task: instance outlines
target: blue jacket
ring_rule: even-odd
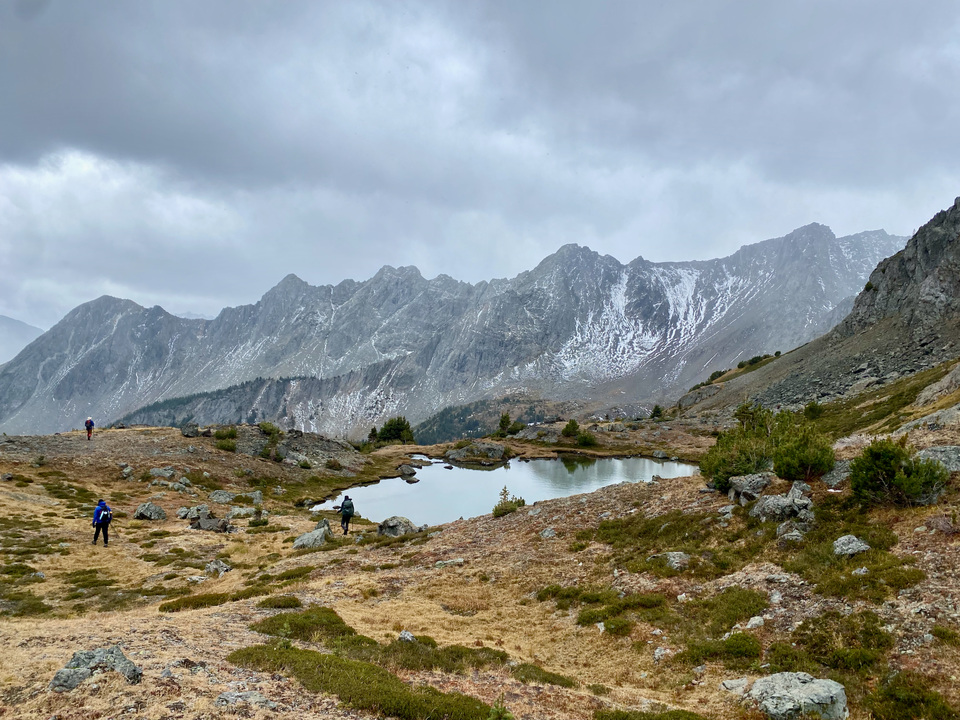
[[[101,516],[105,511],[108,512],[110,511],[109,505],[108,507],[105,502],[101,500],[96,507],[94,511],[93,520],[93,525],[99,524]]]

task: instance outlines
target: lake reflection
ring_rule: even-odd
[[[376,484],[347,490],[359,514],[377,522],[394,515],[405,516],[416,524],[435,525],[489,513],[497,502],[501,489],[506,485],[511,495],[523,497],[528,505],[538,501],[589,492],[605,486],[622,482],[645,482],[655,474],[665,479],[698,474],[697,466],[684,463],[637,458],[591,460],[578,456],[565,456],[560,459],[538,459],[525,462],[514,460],[506,466],[492,470],[444,469],[444,463],[435,463],[416,472],[420,482],[411,485],[399,478],[380,481]],[[339,498],[325,503],[324,508],[339,503]]]

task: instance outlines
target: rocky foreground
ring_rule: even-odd
[[[960,653],[949,631],[958,628],[956,482],[938,506],[877,512],[869,518],[844,520],[838,503],[848,493],[842,474],[827,483],[789,484],[771,476],[742,480],[730,496],[707,491],[700,477],[613,486],[595,492],[526,506],[497,519],[489,514],[422,531],[414,522],[401,537],[378,535],[378,524],[362,520],[353,539],[331,538],[322,528],[337,518],[312,515],[296,501],[394,472],[407,456],[395,447],[367,456],[316,446],[303,455],[312,469],[215,449],[216,438],[187,438],[172,429],[139,429],[100,433],[90,444],[79,434],[2,440],[0,453],[0,534],[2,541],[0,655],[0,716],[68,719],[99,717],[188,718],[244,717],[363,718],[378,715],[350,708],[328,693],[306,691],[292,673],[251,669],[227,659],[235,650],[279,641],[294,648],[330,652],[319,638],[282,640],[250,629],[253,623],[277,615],[285,603],[332,608],[354,630],[386,646],[403,634],[432,637],[438,645],[504,651],[507,661],[461,673],[392,668],[409,686],[461,692],[492,705],[500,698],[517,718],[593,718],[596,711],[685,709],[707,718],[786,716],[791,700],[826,717],[870,718],[864,702],[890,671],[917,671],[957,708]],[[865,671],[778,671],[777,645],[803,647],[804,629],[830,618],[866,618],[875,615],[884,655]],[[91,545],[90,513],[99,496],[115,508],[109,547]],[[838,592],[826,593],[803,549],[817,546],[836,559]],[[646,430],[598,432],[604,442],[633,445]],[[235,532],[196,527],[200,506]],[[742,616],[720,613],[715,598],[735,598],[744,605]],[[757,657],[723,654],[731,641],[759,651]],[[882,526],[897,538],[883,550],[870,533]],[[296,540],[320,528],[321,543],[294,550]],[[522,681],[515,670],[529,665],[547,674]],[[531,454],[545,453],[544,444],[530,444]],[[687,434],[687,448],[703,439]],[[208,607],[195,600],[215,596]]]

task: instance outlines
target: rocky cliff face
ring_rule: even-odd
[[[469,285],[443,275],[428,281],[413,267],[385,267],[370,280],[314,288],[290,274],[255,305],[224,309],[215,320],[189,320],[107,296],[78,307],[0,370],[0,428],[9,433],[48,432],[79,425],[88,414],[107,422],[154,402],[169,401],[144,421],[162,421],[171,414],[207,422],[254,417],[339,436],[402,412],[414,423],[445,406],[522,390],[558,399],[608,396],[624,402],[666,399],[710,372],[759,353],[787,350],[828,330],[835,311],[860,287],[877,261],[901,248],[903,240],[880,231],[837,239],[826,226],[812,224],[780,238],[745,247],[730,257],[709,261],[655,264],[639,258],[628,264],[570,244],[519,277]]]

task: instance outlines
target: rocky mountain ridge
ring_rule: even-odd
[[[827,334],[751,374],[731,381],[719,392],[695,406],[695,413],[732,407],[745,400],[760,402],[768,406],[802,404],[812,400],[827,401],[859,393],[865,390],[926,369],[960,356],[960,201],[958,197],[951,207],[940,212],[920,228],[901,251],[881,261],[856,299],[849,315]]]
[[[568,245],[519,276],[471,285],[443,275],[428,281],[414,267],[385,267],[369,280],[314,288],[291,274],[253,305],[224,309],[214,321],[187,320],[125,300],[103,297],[78,307],[0,370],[0,428],[9,433],[54,431],[78,425],[89,414],[107,422],[154,402],[172,401],[181,416],[209,422],[253,418],[279,421],[285,426],[342,436],[402,413],[415,423],[443,407],[520,391],[556,399],[609,397],[617,402],[651,402],[678,395],[686,385],[751,355],[795,346],[825,332],[877,261],[899,248],[904,240],[879,230],[837,239],[824,225],[811,224],[780,238],[744,247],[730,257],[707,261],[655,263],[639,258],[626,265],[581,246]],[[189,402],[172,399],[200,395]]]

